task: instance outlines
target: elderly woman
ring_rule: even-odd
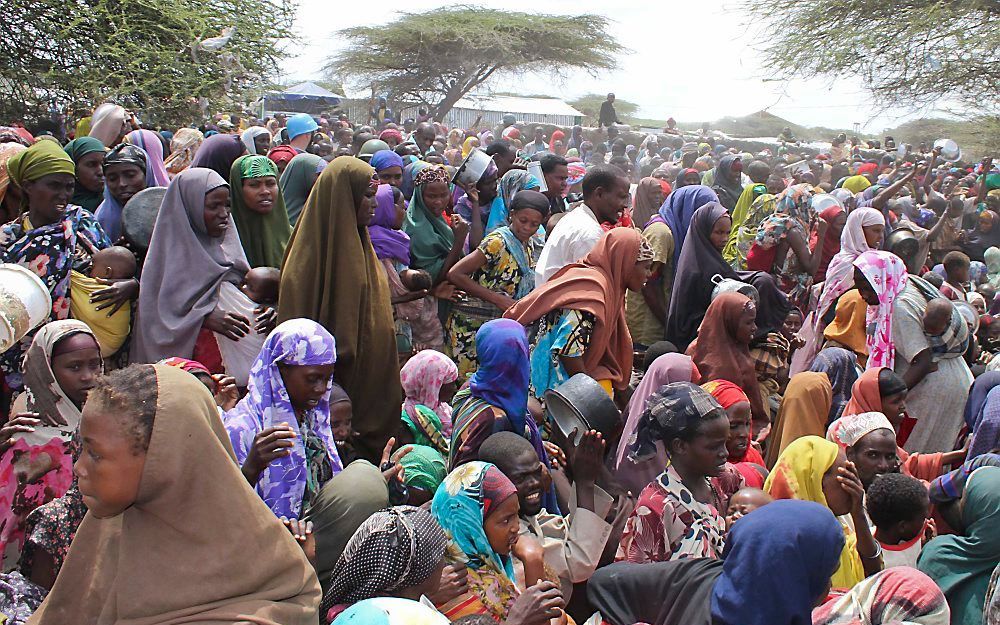
[[[211,170],[200,168],[190,168],[177,175],[168,188],[159,212],[141,278],[143,285],[134,326],[131,358],[133,362],[154,362],[174,356],[198,360],[217,373],[222,371],[221,355],[212,332],[216,332],[238,342],[253,330],[266,332],[276,316],[272,308],[264,309],[255,321],[219,308],[219,291],[224,282],[240,286],[249,267],[229,210],[230,192],[225,180]],[[184,258],[186,269],[182,278],[176,275],[178,258]]]
[[[70,270],[89,273],[92,255],[98,250],[110,246],[110,241],[91,212],[70,203],[74,187],[74,164],[70,157],[53,141],[41,141],[10,159],[8,167],[11,180],[21,189],[22,216],[0,228],[0,262],[19,264],[31,270],[46,286],[52,298],[51,320],[66,319],[70,310]],[[22,358],[34,333],[29,333],[22,341],[12,347],[0,357],[0,371],[4,375],[5,394],[22,389],[21,370]],[[126,302],[135,296],[138,286],[134,279],[116,282],[94,295],[111,305]]]
[[[367,227],[374,215],[377,181],[373,181],[373,168],[358,159],[345,157],[336,159],[324,169],[307,201],[289,241],[282,269],[279,305],[281,319],[304,318],[316,320],[337,337],[338,381],[356,405],[365,409],[354,422],[365,455],[375,461],[385,443],[398,427],[402,399],[398,376],[398,360],[388,282],[374,251]]]
[[[603,235],[591,252],[580,261],[566,266],[541,287],[507,310],[504,316],[527,326],[541,321],[532,353],[531,379],[535,397],[542,397],[545,391],[557,386],[577,373],[585,373],[600,382],[609,396],[628,387],[632,368],[633,348],[624,313],[625,290],[641,291],[649,277],[653,253],[637,230],[630,228],[616,228]]]

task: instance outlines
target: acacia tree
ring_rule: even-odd
[[[458,6],[421,13],[405,13],[393,23],[344,29],[339,34],[351,43],[330,60],[326,70],[333,76],[349,76],[356,85],[390,93],[395,99],[426,106],[435,118],[441,118],[467,93],[495,77],[541,71],[558,78],[573,69],[583,69],[592,73],[615,68],[616,56],[626,50],[607,32],[607,19],[596,15],[557,16],[532,14]]]
[[[765,63],[780,77],[855,75],[861,77],[877,102],[886,106],[917,107],[934,103],[942,99],[972,107],[975,113],[997,111],[997,86],[1000,82],[1000,0],[900,0],[889,2],[870,0],[749,0],[746,6],[759,28],[764,47]]]
[[[265,77],[273,75],[283,54],[278,42],[289,35],[295,8],[291,0],[9,0],[0,28],[0,119],[29,119],[45,117],[51,104],[74,115],[82,115],[103,101],[113,101],[141,113],[145,122],[184,125],[209,108],[229,108],[249,100],[251,93],[264,87]],[[235,28],[231,38],[215,50],[209,39],[219,37],[227,28]]]

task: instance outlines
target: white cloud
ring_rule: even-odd
[[[900,110],[879,111],[869,102],[859,78],[847,76],[832,80],[770,81],[753,46],[753,27],[745,14],[722,0],[651,2],[644,0],[621,0],[611,3],[588,0],[547,0],[516,8],[520,10],[541,10],[550,14],[599,13],[612,20],[611,31],[631,52],[619,60],[619,69],[594,77],[580,71],[554,86],[565,100],[584,94],[614,92],[620,98],[639,103],[641,116],[663,119],[671,115],[682,122],[711,121],[727,115],[739,116],[765,109],[798,124],[850,128],[857,122],[864,131],[877,133],[906,119],[920,116],[916,111]],[[298,55],[283,64],[288,80],[320,78],[325,59],[343,45],[335,31],[352,26],[392,21],[401,11],[418,12],[450,4],[439,0],[381,1],[376,9],[361,12],[343,10],[325,0],[301,0],[295,26],[298,39],[288,48]],[[513,80],[497,80],[492,88],[526,93],[553,93],[553,78],[538,74]],[[488,8],[511,9],[510,2],[487,0],[474,3]]]

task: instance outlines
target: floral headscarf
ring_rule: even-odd
[[[336,343],[334,337],[321,325],[309,319],[291,319],[277,326],[267,338],[250,371],[248,393],[238,405],[223,416],[239,465],[245,463],[257,432],[286,422],[296,434],[289,455],[275,460],[264,470],[256,486],[257,492],[277,516],[300,518],[308,471],[303,435],[278,365],[327,365],[336,363]],[[304,416],[303,425],[319,437],[327,451],[334,474],[342,470],[330,423],[329,387],[320,402]]]
[[[894,300],[903,292],[908,280],[907,270],[901,259],[893,254],[883,251],[869,251],[860,255],[854,262],[854,266],[862,272],[878,295],[880,305],[868,307],[866,323],[867,327],[867,345],[870,353],[866,368],[885,367],[894,367],[895,351],[892,330],[892,315]]]
[[[400,371],[401,384],[405,395],[403,411],[412,418],[416,418],[417,406],[425,406],[433,411],[440,418],[445,436],[450,436],[452,407],[446,402],[441,402],[439,396],[441,388],[444,384],[456,381],[458,377],[458,369],[455,363],[445,355],[437,351],[428,349],[419,352],[407,361]]]

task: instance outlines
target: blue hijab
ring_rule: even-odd
[[[529,347],[524,327],[518,322],[508,319],[497,319],[485,323],[476,334],[476,349],[480,366],[470,379],[471,395],[482,399],[491,405],[502,408],[516,433],[524,432],[526,421],[529,379]]]
[[[964,420],[968,427],[970,432],[975,430],[976,423],[981,417],[986,404],[987,397],[991,390],[1000,384],[1000,372],[996,371],[988,371],[977,378],[973,384],[966,403],[964,411]]]
[[[719,201],[717,194],[709,187],[702,185],[688,185],[675,190],[669,194],[659,210],[659,214],[673,234],[675,243],[674,248],[673,266],[677,268],[684,241],[686,237],[692,216],[697,209],[707,204]]]
[[[816,601],[826,589],[831,576],[837,567],[845,539],[842,527],[827,507],[816,503],[798,500],[779,500],[764,506],[737,520],[730,532],[723,555],[723,570],[712,589],[711,608],[713,623],[720,625],[812,625],[811,612]]]

